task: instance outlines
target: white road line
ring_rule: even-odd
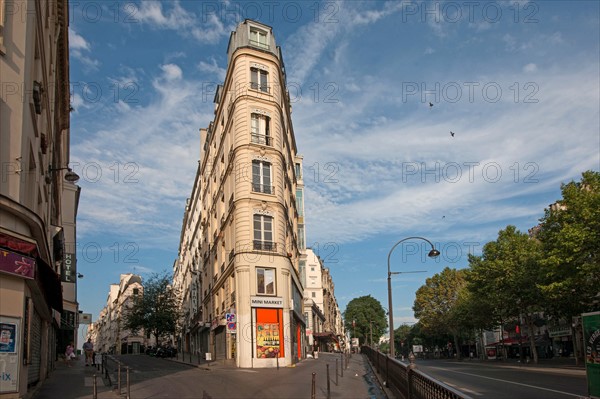
[[[574,394],[562,391],[555,390],[536,386],[512,381],[495,378],[483,376],[476,374],[468,373],[444,368],[436,367],[431,367],[432,369],[436,369],[451,372],[472,376],[478,377],[479,378],[483,378],[500,382],[503,382],[527,387],[547,391],[562,394],[578,398],[581,398],[581,395]]]
[[[442,381],[443,383],[452,387],[462,392],[467,392],[476,396],[482,396],[483,394],[473,390],[454,384],[447,381]]]

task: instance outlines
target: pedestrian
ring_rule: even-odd
[[[75,357],[74,348],[72,341],[69,345],[67,345],[65,353],[65,361],[68,367],[71,367],[71,359]]]
[[[86,341],[83,345],[83,349],[85,353],[86,362],[86,366],[90,366],[92,363],[92,359],[94,351],[93,348],[93,343],[91,342],[91,338],[88,338],[87,343]]]

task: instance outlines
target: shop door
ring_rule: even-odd
[[[224,327],[220,327],[215,330],[215,360],[226,359],[226,333]]]

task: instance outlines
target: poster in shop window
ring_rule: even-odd
[[[582,314],[583,332],[584,337],[585,359],[586,370],[588,385],[588,393],[591,398],[600,398],[600,312],[595,312],[591,313],[586,313]]]
[[[20,319],[10,317],[0,316],[0,393],[18,392],[19,370],[19,348]]]
[[[280,346],[279,323],[257,323],[257,358],[274,358],[278,357]]]

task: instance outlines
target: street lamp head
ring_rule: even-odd
[[[440,255],[440,251],[436,250],[438,249],[432,248],[428,254],[428,257],[436,257]]]

